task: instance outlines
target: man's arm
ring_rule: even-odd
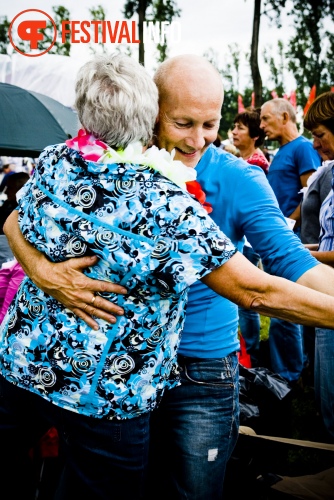
[[[216,292],[243,307],[249,308],[267,316],[274,317],[300,324],[311,326],[320,326],[326,328],[333,328],[334,322],[334,298],[304,287],[279,277],[272,276],[260,270],[249,262],[242,254],[237,253],[223,265],[205,276],[202,281]],[[334,291],[334,269],[333,273],[332,292]]]
[[[127,293],[125,288],[109,282],[96,280],[89,278],[83,274],[84,269],[97,263],[97,257],[85,257],[72,259],[58,263],[52,263],[23,237],[18,224],[18,213],[15,209],[8,217],[3,228],[15,256],[25,272],[39,288],[59,301],[93,328],[97,329],[98,325],[91,316],[95,316],[114,324],[116,320],[115,315],[122,315],[124,311],[120,307],[97,295],[93,305],[92,301],[95,293],[106,292],[122,294]]]
[[[321,292],[328,295],[334,296],[334,269],[324,264],[320,264],[305,272],[296,282],[304,286]]]
[[[289,216],[289,218],[296,221],[296,226],[297,228],[300,224],[301,216],[301,205],[299,204],[296,208]],[[301,175],[300,176],[300,180],[302,187],[306,187],[308,178],[316,171],[312,170],[310,171],[305,173]]]

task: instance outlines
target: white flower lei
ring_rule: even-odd
[[[129,144],[124,150],[115,150],[109,147],[103,151],[103,155],[99,158],[98,163],[127,163],[138,164],[150,167],[157,171],[183,189],[186,190],[186,182],[192,181],[196,180],[197,173],[195,169],[184,165],[181,161],[174,160],[175,150],[170,153],[164,149],[160,149],[155,146],[150,147],[143,154],[142,149],[142,144],[139,142]]]

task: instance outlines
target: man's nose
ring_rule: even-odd
[[[187,144],[195,149],[199,150],[203,148],[205,145],[206,141],[204,136],[204,132],[202,129],[198,128],[193,130],[187,139]]]

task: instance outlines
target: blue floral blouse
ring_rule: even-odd
[[[34,176],[19,192],[19,223],[25,238],[56,263],[69,258],[97,254],[99,262],[85,272],[89,277],[121,284],[128,289],[128,295],[102,294],[108,299],[123,307],[126,313],[113,325],[97,318],[100,329],[95,331],[56,300],[42,291],[28,278],[24,279],[1,326],[0,335],[0,371],[7,380],[38,395],[63,408],[97,418],[118,419],[132,418],[151,410],[156,406],[165,388],[171,388],[178,384],[176,354],[185,315],[188,286],[226,262],[235,252],[235,248],[210,218],[198,202],[176,185],[149,167],[131,164],[104,164],[86,161],[75,151],[63,144],[49,147],[41,154]]]

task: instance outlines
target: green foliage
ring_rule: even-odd
[[[334,21],[334,0],[296,0],[288,2],[284,0],[264,0],[264,13],[281,28],[281,9],[289,6],[289,15],[293,22],[295,33],[287,43],[286,53],[281,52],[281,57],[285,57],[287,64],[287,69],[292,72],[297,84],[297,99],[302,108],[306,103],[310,89],[315,83],[318,95],[324,91],[328,90],[334,81],[334,63],[333,59],[334,45],[334,34],[325,30],[325,20]],[[269,63],[274,79],[279,84],[283,83],[283,79],[277,80],[278,74],[274,67],[279,68],[275,61],[269,58]]]
[[[284,86],[284,78],[285,62],[284,45],[282,40],[278,40],[278,62],[272,55],[272,46],[270,45],[266,46],[263,52],[263,57],[264,61],[269,67],[271,76],[270,80],[273,84],[273,88],[280,97],[285,93]]]
[[[0,18],[0,54],[7,54],[7,48],[10,42],[9,39],[8,31],[10,24],[7,17],[5,16]]]

